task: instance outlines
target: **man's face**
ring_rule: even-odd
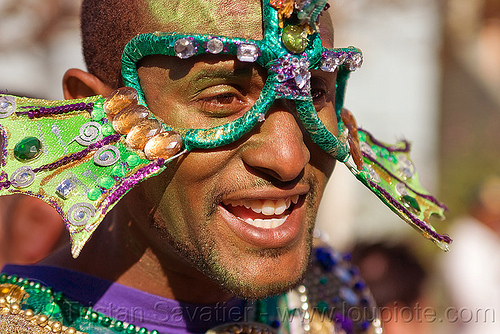
[[[277,100],[266,115],[266,119],[248,134],[234,143],[217,149],[192,151],[184,158],[168,167],[162,175],[145,183],[140,190],[142,202],[151,204],[154,228],[149,231],[154,244],[168,253],[171,246],[194,266],[234,294],[247,297],[261,297],[286,290],[301,278],[308,263],[315,217],[325,184],[334,167],[335,161],[312,142],[298,120],[293,104],[285,100]],[[185,60],[166,56],[150,56],[140,62],[138,72],[147,103],[153,114],[167,124],[177,128],[208,128],[229,122],[243,115],[257,100],[266,80],[266,71],[257,65],[237,61],[234,57],[206,55]],[[334,107],[335,74],[313,70],[311,84],[315,105],[329,129],[337,129]],[[244,33],[245,38],[262,39],[260,3],[245,2],[246,20],[253,22]],[[242,35],[214,25],[198,33],[211,33],[237,37]],[[329,38],[326,47],[333,47]],[[177,32],[184,32],[180,26]]]

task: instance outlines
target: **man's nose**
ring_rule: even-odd
[[[295,116],[295,108],[290,108],[290,101],[277,100],[273,105],[267,115],[265,120],[257,130],[253,133],[244,146],[242,156],[243,160],[247,165],[271,176],[283,182],[295,180],[301,173],[310,159],[310,152],[304,141],[304,135],[303,130]]]

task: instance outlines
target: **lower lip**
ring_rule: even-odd
[[[223,207],[220,204],[218,211],[230,229],[241,239],[249,244],[259,248],[266,248],[270,249],[275,248],[280,248],[288,246],[298,240],[302,232],[302,228],[305,221],[305,213],[303,196],[301,196],[298,203],[294,207],[288,217],[283,224],[275,228],[259,228],[245,222],[235,216]]]

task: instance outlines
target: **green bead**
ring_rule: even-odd
[[[125,176],[125,175],[127,171],[125,167],[121,164],[119,164],[114,167],[112,171],[112,175],[117,177],[121,177]]]
[[[317,306],[319,311],[322,312],[327,312],[329,307],[327,302],[323,301],[319,301],[321,302],[318,302]]]
[[[112,177],[108,176],[104,176],[106,177],[101,177],[98,182],[100,186],[106,189],[110,189],[115,183],[115,181]]]
[[[135,325],[131,324],[129,324],[126,330],[126,333],[131,334],[135,333],[136,332],[135,329],[136,328]]]
[[[3,283],[7,280],[7,276],[6,274],[2,274],[1,276],[0,274],[0,282]]]
[[[419,212],[421,211],[420,207],[416,199],[413,197],[409,195],[403,195],[402,198],[403,202],[410,206],[412,208]]]
[[[328,279],[327,278],[323,276],[324,277],[321,277],[319,281],[321,283],[319,284],[326,285],[324,284],[328,283]]]
[[[360,141],[365,142],[366,142],[367,138],[366,134],[364,132],[358,131],[358,136]]]
[[[88,192],[87,197],[90,199],[88,200],[94,201],[98,199],[102,194],[101,190],[97,188],[93,188],[95,189],[92,189]]]
[[[306,30],[302,27],[294,25],[283,28],[282,39],[283,43],[288,50],[295,53],[300,53],[304,51],[308,44],[308,39]]]
[[[113,327],[115,330],[116,331],[118,332],[123,330],[123,322],[121,321],[116,321]]]
[[[156,330],[154,330],[149,333],[151,334],[158,334],[160,333]]]
[[[381,148],[380,154],[382,158],[387,159],[388,159],[390,155],[389,151],[385,148]]]
[[[41,154],[42,150],[42,143],[38,138],[34,137],[26,137],[17,143],[14,148],[14,155],[17,160],[22,161],[27,161],[32,160],[36,158]]]
[[[101,131],[103,135],[104,136],[108,136],[114,134],[115,132],[111,124],[109,123],[107,123],[103,125],[102,124]]]
[[[140,159],[141,160],[139,156],[135,154],[131,154],[126,160],[127,164],[132,168],[136,166],[140,163]]]
[[[110,326],[112,322],[111,318],[107,317],[103,317],[101,321],[101,323],[104,327],[108,327]]]
[[[101,109],[94,109],[92,112],[92,118],[94,121],[98,121],[105,117],[105,114],[103,110]]]
[[[8,282],[13,284],[17,282],[18,278],[16,275],[13,275],[8,277]]]
[[[147,329],[143,327],[138,331],[138,334],[144,334],[148,333]]]
[[[99,319],[99,314],[96,312],[92,312],[90,316],[90,320],[93,322],[97,322]]]

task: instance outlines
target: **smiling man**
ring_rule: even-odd
[[[418,192],[395,186],[396,175],[380,177],[388,169],[370,166],[376,160],[366,147],[379,147],[389,164],[399,161],[406,180],[411,180],[414,173],[405,148],[384,146],[364,132],[359,137],[352,116],[341,107],[347,76],[362,64],[362,56],[357,48],[333,49],[333,29],[329,16],[324,12],[326,1],[262,1],[84,0],[82,8],[82,40],[88,72],[70,68],[63,77],[64,101],[48,102],[1,95],[2,149],[10,152],[3,164],[1,191],[23,193],[41,198],[59,210],[71,234],[72,244],[32,267],[7,266],[2,277],[4,316],[0,316],[0,329],[27,326],[37,333],[53,332],[200,333],[216,326],[215,332],[336,332],[359,333],[378,329],[369,293],[357,274],[340,254],[325,248],[315,249],[310,262],[315,218],[325,185],[337,160],[346,163],[354,174],[399,214],[423,219],[412,199]],[[423,223],[418,227],[441,243],[443,239]],[[365,308],[363,315],[354,319],[348,311],[360,305]],[[31,136],[21,135],[12,122],[22,122]],[[423,207],[432,198],[426,195],[418,202]]]

